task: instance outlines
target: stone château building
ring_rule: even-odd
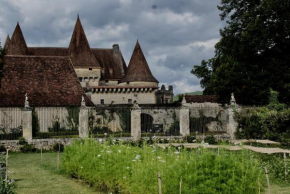
[[[128,68],[118,44],[114,44],[111,49],[95,48],[91,48],[87,39],[79,17],[78,16],[69,46],[68,48],[52,47],[28,47],[18,22],[11,38],[8,36],[4,46],[7,53],[5,57],[5,64],[3,72],[2,86],[0,90],[0,107],[6,107],[23,106],[25,93],[28,93],[31,106],[80,106],[80,102],[81,96],[86,96],[85,99],[87,106],[95,104],[129,104],[136,101],[140,104],[156,104],[169,103],[173,101],[173,89],[171,85],[167,92],[164,86],[158,91],[158,81],[152,74],[146,60],[138,41],[137,40]]]

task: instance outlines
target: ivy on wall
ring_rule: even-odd
[[[66,125],[67,124],[68,129],[74,131],[78,130],[79,122],[79,118],[80,108],[78,107],[66,107],[67,111],[68,111],[68,115],[66,121],[67,121]]]
[[[37,132],[39,132],[40,127],[39,125],[39,121],[37,113],[35,110],[34,106],[32,109],[32,133],[33,137],[35,137]]]

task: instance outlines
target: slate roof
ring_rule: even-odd
[[[9,36],[9,34],[8,34],[4,45],[4,49],[7,51],[9,45],[11,40]]]
[[[185,98],[187,103],[200,103],[209,102],[214,103],[218,102],[216,100],[216,96],[214,95],[186,95]]]
[[[56,107],[77,106],[81,106],[81,95],[85,96],[86,104],[88,106],[93,106],[93,104],[85,94],[79,82],[70,60],[69,57],[50,57],[44,56],[40,57],[32,56],[6,56],[3,71],[4,76],[1,81],[0,96],[0,107],[24,107],[25,93],[28,93],[30,106],[37,107]]]
[[[29,53],[29,55],[42,56],[68,56],[68,48],[54,47],[28,47]]]
[[[121,81],[122,82],[133,82],[137,81],[146,82],[156,82],[158,83],[157,79],[153,76],[150,70],[145,57],[143,53],[139,43],[137,39],[136,45],[135,47],[131,58],[129,64],[127,71],[127,73]]]
[[[17,23],[16,27],[12,36],[11,40],[9,44],[9,49],[7,51],[7,55],[28,55],[29,53],[24,37],[21,29],[19,23]]]
[[[78,16],[76,23],[71,40],[68,51],[68,54],[70,57],[74,66],[75,67],[79,67],[83,66],[90,67],[97,67],[101,68],[101,67],[97,60],[92,53],[87,39],[79,17]]]
[[[113,49],[98,49],[94,48],[90,50],[92,51],[92,52],[105,72],[102,75],[102,80],[110,80],[115,79],[119,80],[123,78],[127,70],[127,67],[121,52],[119,49],[118,53],[114,53]],[[113,71],[113,73],[111,75],[110,72],[110,67]]]

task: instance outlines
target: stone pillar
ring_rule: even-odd
[[[27,141],[31,141],[32,139],[32,110],[29,108],[24,108],[23,113],[22,111],[23,115],[23,136]]]
[[[82,138],[88,138],[89,136],[89,109],[86,107],[85,102],[84,96],[82,96],[81,103],[81,105],[79,115],[79,128],[78,126],[79,132],[79,137]]]
[[[239,111],[238,104],[237,106],[236,101],[234,97],[234,96],[233,92],[231,95],[231,100],[230,105],[228,109],[227,129],[227,133],[230,135],[230,139],[235,139],[235,133],[238,126],[238,124],[235,120],[234,118],[235,112],[235,111]]]
[[[141,108],[137,105],[139,104],[135,104],[131,111],[131,135],[133,138],[133,140],[137,140],[141,138]]]
[[[79,137],[82,138],[88,138],[89,136],[89,109],[86,107],[82,107],[80,108],[79,117]]]
[[[180,111],[179,111],[180,127],[180,133],[182,136],[186,136],[190,135],[190,131],[189,127],[190,123],[189,113],[189,109],[185,107],[181,107]]]

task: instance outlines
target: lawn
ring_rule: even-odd
[[[10,178],[15,180],[17,185],[16,192],[20,194],[84,194],[89,194],[98,193],[79,180],[70,178],[66,176],[59,174],[56,169],[56,161],[57,157],[56,153],[43,153],[43,166],[41,163],[40,153],[31,153],[27,154],[17,153],[12,153],[9,157],[9,164]]]

